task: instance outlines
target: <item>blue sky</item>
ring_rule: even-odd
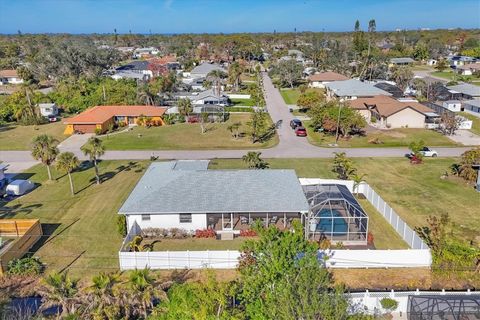
[[[420,28],[480,28],[480,0],[474,0],[296,0],[122,0],[0,0],[0,33],[16,33],[18,29],[25,33],[61,32],[74,33],[111,33],[115,27],[118,33],[126,33],[130,30],[134,33],[212,33],[293,31],[295,27],[299,31],[352,31],[355,20],[359,19],[364,27],[372,17],[376,20],[378,30],[393,30],[397,28],[415,29]]]

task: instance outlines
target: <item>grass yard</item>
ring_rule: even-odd
[[[299,89],[298,88],[290,89],[282,89],[284,88],[280,89],[280,93],[282,96],[284,100],[287,105],[294,105],[296,104],[298,99],[301,94]],[[322,96],[325,92],[325,90],[320,88],[308,88],[307,91],[308,92],[316,91],[322,94]]]
[[[353,158],[360,174],[367,174],[365,179],[379,194],[412,227],[425,225],[428,215],[434,215],[438,216],[443,213],[448,213],[453,223],[454,234],[460,238],[467,240],[473,240],[479,243],[480,217],[477,210],[480,206],[480,194],[461,180],[455,178],[441,179],[441,175],[449,170],[450,165],[454,163],[456,159],[448,158],[425,159],[425,163],[421,165],[411,165],[405,158]],[[335,174],[331,171],[332,159],[266,159],[271,168],[295,169],[299,177],[316,178],[334,178]],[[211,161],[211,167],[216,169],[237,168],[244,168],[245,164],[240,160],[218,160]],[[378,234],[375,238],[380,241]],[[379,226],[380,231],[383,226]]]
[[[56,122],[34,126],[24,126],[13,124],[0,125],[0,150],[29,150],[32,139],[41,134],[48,134],[61,141],[68,137],[63,134],[65,127],[61,122]]]
[[[470,120],[472,120],[472,129],[471,127],[470,131],[478,135],[480,135],[480,118],[473,115],[469,113],[465,112],[460,112],[461,115]]]
[[[253,238],[242,237],[238,237],[233,240],[219,240],[212,238],[197,238],[175,239],[161,239],[157,242],[154,243],[154,251],[184,251],[191,250],[189,251],[202,250],[239,250],[245,241]],[[150,243],[153,241],[145,240],[141,243]]]
[[[266,148],[272,147],[278,143],[278,136],[276,135],[268,141],[261,144],[253,144],[250,139],[246,134],[248,129],[246,124],[250,119],[250,114],[231,114],[229,120],[224,123],[207,124],[208,129],[206,133],[201,134],[200,124],[190,124],[186,123],[157,127],[145,128],[147,127],[135,127],[130,131],[125,133],[121,133],[103,138],[105,146],[108,150],[172,150],[229,149]],[[241,131],[245,136],[235,140],[227,128],[233,123],[238,121],[242,123]]]
[[[23,175],[41,186],[30,193],[6,204],[0,202],[0,218],[39,218],[42,224],[44,234],[51,235],[41,240],[36,253],[47,266],[47,270],[64,270],[68,268],[70,273],[76,276],[88,276],[103,271],[118,270],[118,251],[121,245],[122,239],[116,228],[116,219],[118,210],[141,176],[148,162],[109,161],[101,161],[100,166],[100,172],[106,180],[98,187],[94,182],[94,168],[89,168],[83,171],[73,173],[74,183],[77,193],[74,197],[70,196],[68,177],[60,175],[53,170],[54,177],[59,177],[57,181],[48,182],[45,166],[38,165],[26,171]]]
[[[468,79],[473,82],[471,83],[473,84],[480,85],[480,78],[476,76],[472,75],[468,76],[464,76],[456,74],[452,71],[446,71],[438,72],[440,71],[436,71],[431,73],[431,75],[452,81],[458,79],[458,77]]]
[[[254,100],[250,99],[230,99],[231,103],[232,101],[233,106],[255,106],[255,104]]]
[[[340,147],[406,147],[413,141],[422,139],[427,146],[458,146],[460,145],[447,137],[435,131],[426,129],[400,128],[399,129],[379,130],[368,132],[366,136],[354,136],[347,140],[339,139],[338,143]],[[335,142],[335,136],[333,135],[316,132],[311,128],[307,121],[305,124],[308,132],[308,140],[311,144],[324,147]],[[377,137],[382,143],[380,144],[368,143]]]

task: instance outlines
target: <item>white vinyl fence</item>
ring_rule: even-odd
[[[251,95],[249,94],[228,94],[227,96],[231,99],[250,99],[251,97]]]
[[[326,261],[326,266],[330,268],[408,268],[431,267],[432,259],[429,249],[408,249],[406,250],[330,250],[324,253],[328,258]]]
[[[413,229],[409,227],[390,206],[376,193],[374,189],[370,187],[367,183],[362,183],[359,187],[358,192],[363,194],[367,199],[377,210],[389,223],[408,245],[413,249],[428,249],[428,247],[419,236],[415,233]]]
[[[429,295],[434,295],[443,296],[448,295],[463,296],[478,295],[478,292],[472,292],[469,290],[462,292],[448,292],[444,290],[442,291],[402,291],[396,292],[393,290],[389,292],[370,292],[367,290],[366,292],[358,293],[352,293],[349,295],[352,312],[359,311],[365,312],[369,314],[373,314],[385,312],[382,307],[380,301],[384,298],[390,298],[395,300],[399,303],[395,312],[407,314],[408,300],[408,296]]]

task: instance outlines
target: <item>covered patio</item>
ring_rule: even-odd
[[[253,213],[217,213],[207,214],[207,225],[208,227],[220,232],[225,231],[238,231],[251,229],[253,224],[257,221],[260,221],[266,227],[273,225],[282,230],[289,229],[291,228],[294,219],[301,220],[301,215],[297,212],[285,212],[281,213],[261,212],[262,213],[257,212]]]

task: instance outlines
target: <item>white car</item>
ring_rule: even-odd
[[[419,152],[425,157],[437,157],[438,155],[437,151],[431,149],[427,147],[425,147]]]

